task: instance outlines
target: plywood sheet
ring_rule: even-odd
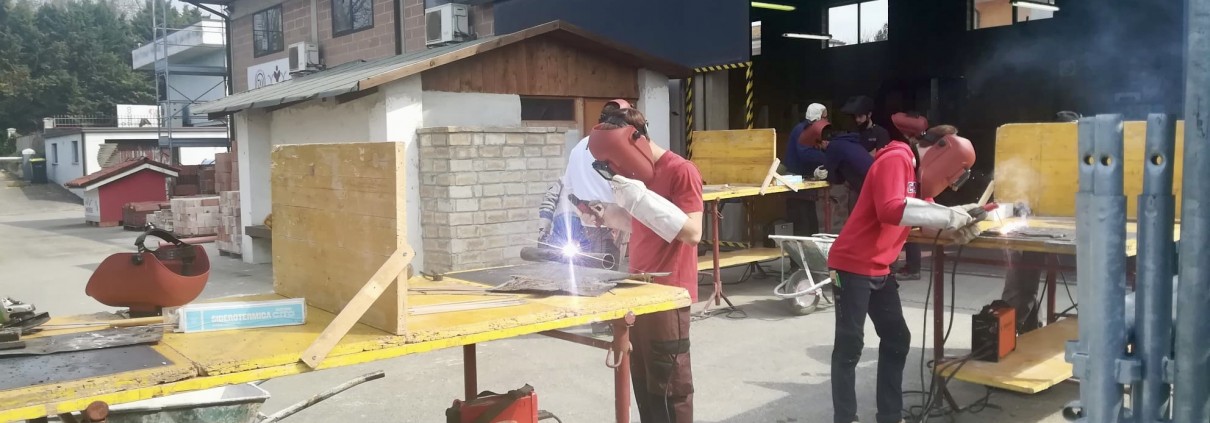
[[[709,202],[721,200],[756,196],[760,195],[760,189],[759,184],[751,185],[707,185],[703,186],[703,201]],[[805,181],[794,185],[801,193],[806,190],[825,189],[830,188],[826,181]],[[766,195],[787,192],[791,192],[788,186],[781,185],[770,185],[766,190]]]
[[[1017,349],[997,363],[970,360],[958,371],[954,378],[963,381],[1028,394],[1038,393],[1072,377],[1072,365],[1064,360],[1064,354],[1067,340],[1078,339],[1078,323],[1076,319],[1066,319],[1022,335],[1018,339]],[[941,369],[942,374],[947,376],[952,373],[952,369]]]
[[[704,184],[760,185],[767,173],[770,165],[776,157],[776,130],[769,128],[764,129],[703,131],[694,131],[690,152],[691,161],[696,165],[701,173]]]
[[[1075,195],[1078,190],[1077,124],[1073,123],[1035,123],[1031,124],[1013,124],[1001,126],[997,132],[995,155],[995,200],[1002,203],[1026,201],[1037,215],[1061,217],[1075,217]],[[1124,144],[1125,152],[1124,183],[1128,218],[1135,219],[1137,211],[1137,197],[1142,191],[1146,125],[1144,121],[1124,122]],[[1182,179],[1184,126],[1182,120],[1176,123],[1176,139],[1174,191],[1177,198],[1177,215],[1179,219]]]
[[[425,72],[422,82],[424,91],[499,93],[538,96],[617,98],[639,98],[636,68],[550,39],[537,39],[508,46],[444,65]]]
[[[777,248],[752,248],[721,253],[719,257],[720,268],[723,268],[778,259],[783,256],[782,250]],[[706,255],[699,257],[698,271],[713,270],[713,257],[710,253]]]
[[[987,231],[1008,224],[1017,225],[1024,221],[1025,225],[1020,231],[1029,232],[1063,234],[1061,238],[1017,236],[999,236],[988,234],[982,234],[965,246],[969,248],[995,249],[1068,255],[1075,255],[1076,249],[1075,222],[1074,218],[1049,217],[1036,217],[1027,219],[1015,218],[1000,220],[988,220],[977,223],[981,231]],[[1137,253],[1137,226],[1135,222],[1126,222],[1125,256],[1134,257]],[[910,233],[908,241],[929,245],[935,242],[944,245],[949,245],[950,241],[943,239],[937,240],[935,233],[925,234],[917,229]],[[1174,241],[1180,241],[1180,224],[1175,224],[1173,237]]]
[[[391,253],[405,246],[407,237],[404,145],[400,143],[343,143],[333,144],[283,145],[273,150],[271,176],[274,223],[273,237],[274,289],[283,296],[306,298],[309,305],[337,314],[354,296]],[[405,334],[405,296],[393,283],[359,321],[392,334]]]

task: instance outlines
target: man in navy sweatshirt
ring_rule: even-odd
[[[846,203],[846,211],[851,213],[864,183],[868,171],[874,159],[862,145],[859,133],[851,131],[837,130],[830,125],[822,131],[825,148],[825,171],[818,175],[826,178],[829,183],[835,185],[845,185],[848,189],[848,197]]]
[[[782,158],[782,163],[790,173],[802,176],[807,179],[812,178],[816,170],[825,164],[825,154],[818,141],[820,134],[816,122],[826,122],[826,109],[821,104],[811,104],[808,108],[804,120],[794,127],[790,134],[785,152]],[[808,236],[819,233],[819,222],[815,204],[817,194],[812,192],[791,193],[786,200],[788,218],[793,225],[795,236]]]

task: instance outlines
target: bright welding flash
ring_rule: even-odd
[[[579,248],[572,244],[563,245],[562,252],[565,257],[573,257],[580,253]]]

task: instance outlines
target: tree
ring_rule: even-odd
[[[889,39],[889,23],[884,23],[877,33],[873,36],[873,41],[884,41]]]

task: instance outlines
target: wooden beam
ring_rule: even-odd
[[[413,259],[414,253],[410,247],[406,247],[393,253],[345,307],[340,312],[313,343],[302,353],[301,360],[313,369],[317,368],[336,345],[348,332],[379,297],[404,271]],[[406,287],[400,286],[399,289],[406,291]]]

